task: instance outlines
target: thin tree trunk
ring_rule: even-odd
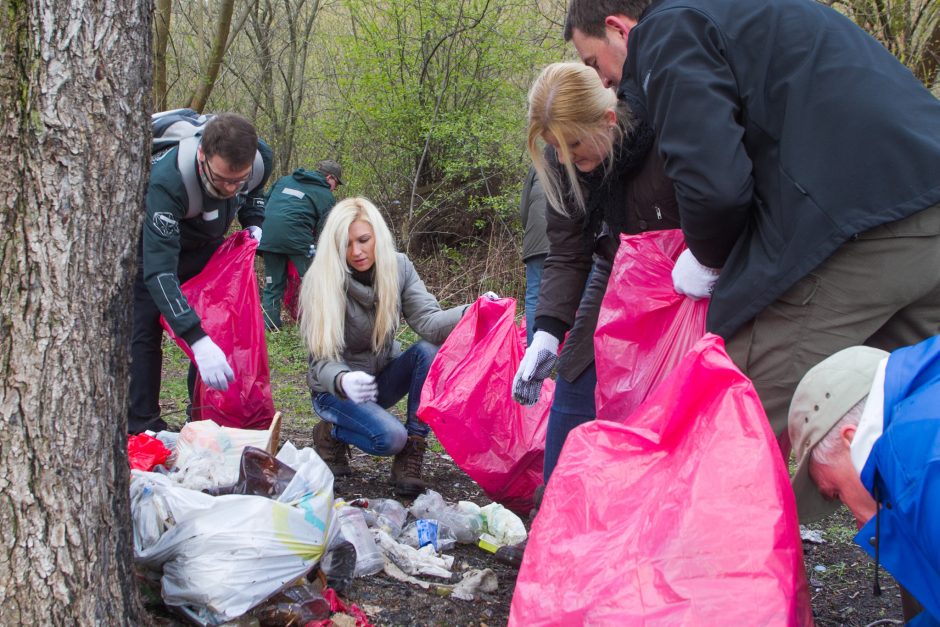
[[[145,623],[132,566],[126,445],[126,407],[131,290],[143,193],[149,167],[146,135],[151,102],[149,2],[141,0],[1,0],[0,39],[0,184],[5,190],[0,205],[0,445],[0,625],[127,625]]]
[[[199,112],[204,110],[220,70],[228,42],[234,8],[234,0],[224,0],[220,3],[218,19],[216,23],[216,30],[206,69],[205,75],[201,78],[190,104],[191,108]]]
[[[172,0],[156,0],[154,12],[154,68],[153,72],[154,78],[154,84],[153,88],[155,109],[159,111],[167,109],[167,90],[168,92],[166,73],[167,52],[170,34],[170,29],[172,10]]]

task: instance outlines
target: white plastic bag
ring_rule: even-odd
[[[163,568],[162,591],[166,604],[185,607],[188,614],[205,624],[218,624],[239,616],[263,601],[286,584],[305,574],[322,556],[330,534],[333,498],[333,477],[321,459],[310,449],[298,450],[285,452],[296,465],[296,475],[277,501],[258,496],[230,495],[214,497],[184,488],[159,475],[141,473],[132,480],[132,502],[137,504],[134,510],[135,538],[135,556],[140,563],[152,568]]]

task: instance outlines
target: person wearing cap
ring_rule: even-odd
[[[267,200],[264,237],[258,249],[264,256],[265,274],[262,302],[267,328],[280,328],[283,324],[281,318],[281,304],[287,283],[288,263],[292,264],[302,279],[309,267],[315,250],[315,244],[327,215],[336,202],[333,192],[343,183],[341,166],[334,160],[324,160],[312,171],[299,168],[290,175],[278,179],[272,187]]]
[[[788,429],[798,464],[792,482],[801,522],[810,522],[832,512],[841,500],[851,511],[861,529],[854,540],[876,560],[876,590],[878,564],[884,566],[902,586],[905,619],[917,625],[940,624],[940,335],[889,354],[871,347],[857,346],[841,350],[809,370],[798,385],[788,413]]]

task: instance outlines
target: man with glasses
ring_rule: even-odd
[[[134,313],[128,428],[130,433],[165,429],[166,423],[160,418],[159,397],[161,380],[163,331],[159,318],[163,314],[174,333],[188,343],[194,353],[195,367],[191,364],[188,381],[190,400],[193,392],[197,367],[205,385],[225,390],[235,376],[225,354],[204,331],[199,318],[181,292],[180,285],[200,272],[220,245],[236,215],[241,225],[260,241],[264,210],[263,187],[271,172],[273,159],[271,150],[257,135],[255,128],[247,119],[235,113],[223,113],[213,118],[205,125],[191,164],[185,165],[177,158],[180,146],[161,153],[153,163],[146,199],[146,213],[139,245],[138,270],[134,288]],[[191,199],[189,189],[201,195],[200,199]],[[187,186],[187,179],[196,179],[198,186]],[[180,172],[184,167],[191,167],[193,172]]]
[[[313,171],[300,168],[276,181],[267,197],[265,221],[265,236],[257,251],[263,252],[265,271],[262,305],[265,315],[265,324],[268,329],[283,327],[281,317],[281,304],[288,281],[288,263],[294,266],[301,279],[310,265],[315,249],[316,242],[326,218],[336,201],[333,193],[342,182],[342,168],[335,160],[322,160]]]

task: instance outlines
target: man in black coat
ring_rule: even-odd
[[[724,337],[728,353],[754,383],[785,454],[788,404],[798,381],[810,367],[847,346],[865,344],[889,351],[940,334],[940,103],[886,49],[843,15],[811,0],[767,0],[759,3],[730,0],[570,0],[565,32],[583,60],[651,123],[676,191],[688,251],[678,259],[673,275],[676,290],[695,298],[711,296],[707,329]]]

